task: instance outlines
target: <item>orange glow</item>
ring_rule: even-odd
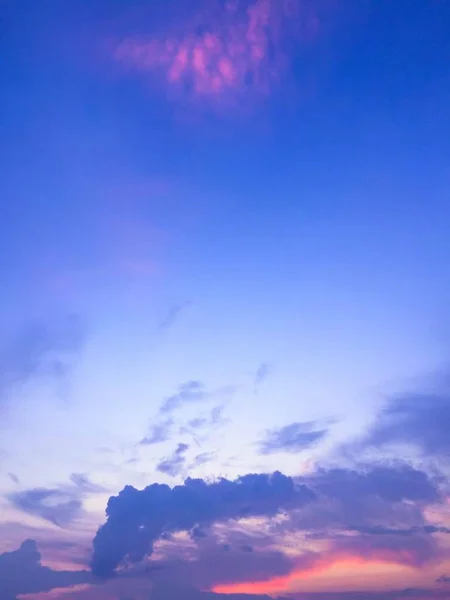
[[[399,561],[383,559],[382,558],[373,560],[356,557],[340,557],[342,558],[323,559],[319,560],[313,565],[308,568],[296,569],[290,573],[284,576],[276,577],[262,581],[255,581],[226,584],[218,584],[212,588],[212,592],[230,594],[234,593],[251,594],[271,594],[289,591],[290,585],[299,580],[305,580],[319,574],[324,574],[331,570],[341,569],[346,570],[364,567],[371,567],[378,568],[384,566],[395,566],[401,564]]]

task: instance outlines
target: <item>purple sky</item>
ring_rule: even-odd
[[[0,158],[2,214],[0,221],[0,600],[173,600],[220,600],[229,593],[311,600],[426,600],[450,597],[450,416],[448,308],[450,299],[450,135],[450,4],[444,0],[194,0],[188,3],[177,0],[4,0],[0,4]]]

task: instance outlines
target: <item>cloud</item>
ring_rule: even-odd
[[[92,493],[90,494],[99,493],[103,493],[107,491],[105,487],[95,483],[90,480],[86,474],[81,474],[73,473],[70,477],[71,482],[80,490],[84,493]]]
[[[188,301],[183,302],[173,306],[168,310],[166,315],[160,321],[157,326],[157,331],[164,331],[172,327],[183,311],[192,305],[192,302]]]
[[[203,383],[199,381],[192,380],[180,385],[178,391],[174,394],[166,398],[161,406],[160,411],[163,414],[171,413],[175,410],[186,404],[192,404],[204,402],[214,398],[232,395],[237,389],[233,386],[225,386],[216,390],[211,391],[207,391]]]
[[[380,532],[405,538],[404,531],[411,530],[411,536],[422,534],[426,536],[440,531],[434,531],[429,525],[438,528],[446,524],[428,523],[425,513],[428,507],[433,506],[437,507],[444,501],[437,482],[431,479],[427,474],[408,465],[400,463],[389,465],[368,465],[364,468],[354,469],[337,468],[329,469],[318,469],[307,476],[298,478],[299,482],[304,484],[315,493],[316,501],[298,510],[290,511],[282,522],[275,523],[272,528],[273,535],[280,536],[301,532],[310,540],[325,540],[332,541],[344,539],[350,534],[372,535],[379,538],[383,536]]]
[[[350,527],[349,529],[363,534],[376,535],[404,536],[408,537],[419,534],[430,535],[438,533],[450,534],[450,528],[430,525],[419,526],[401,529],[403,528],[397,529],[388,527],[376,526],[368,526]]]
[[[29,594],[48,591],[57,587],[64,588],[87,582],[93,581],[92,575],[85,571],[55,571],[41,565],[41,556],[38,550],[36,542],[32,540],[26,540],[17,551],[0,554],[0,596],[2,600],[15,600],[19,594]]]
[[[408,394],[391,400],[379,413],[375,422],[367,434],[359,444],[359,448],[378,448],[405,445],[416,448],[425,455],[444,458],[450,454],[450,438],[448,434],[450,430],[450,392],[445,389],[441,392],[425,394],[417,393]]]
[[[156,468],[159,472],[163,473],[172,477],[175,477],[181,474],[184,470],[186,459],[185,455],[189,448],[188,444],[180,443],[176,449],[170,457],[166,458],[159,462]]]
[[[180,10],[180,19],[160,31],[152,30],[151,24],[156,20],[151,11],[147,16],[148,34],[130,35],[119,43],[115,51],[115,59],[121,64],[155,82],[161,82],[173,93],[172,97],[185,102],[191,99],[202,100],[214,107],[241,107],[265,97],[278,86],[289,71],[289,67],[296,51],[316,38],[320,29],[319,9],[323,3],[318,0],[306,3],[299,0],[232,0],[225,2],[210,0],[206,2],[194,2],[192,14]]]
[[[224,420],[222,416],[224,409],[224,405],[218,405],[212,409],[209,415],[205,417],[198,417],[190,420],[187,424],[187,430],[199,430],[216,426],[223,424]]]
[[[190,466],[190,468],[193,468],[201,466],[210,462],[216,457],[216,453],[212,452],[205,452],[197,455],[195,457],[193,461]]]
[[[17,509],[28,514],[39,517],[60,527],[66,527],[81,516],[83,511],[83,500],[86,495],[96,493],[102,493],[108,490],[104,487],[90,481],[86,475],[73,473],[71,476],[71,485],[62,485],[57,488],[35,488],[12,493],[7,496],[8,501]]]
[[[439,583],[450,584],[450,576],[444,575],[442,575],[436,580],[438,584]]]
[[[80,316],[74,314],[66,317],[35,321],[28,323],[0,349],[0,402],[12,386],[29,382],[33,377],[40,377],[48,379],[60,384],[66,378],[73,366],[85,341],[86,331]]]
[[[173,419],[168,419],[162,422],[156,423],[151,425],[147,434],[140,442],[140,445],[153,445],[164,442],[170,439],[170,434],[173,423]]]
[[[320,469],[306,478],[309,484],[320,493],[332,498],[339,500],[348,506],[353,506],[359,502],[366,502],[369,498],[378,499],[388,502],[401,502],[406,501],[431,503],[440,501],[440,494],[435,484],[426,473],[414,468],[406,463],[397,463],[399,464],[373,465],[361,470],[340,468],[330,469]]]
[[[208,483],[200,479],[187,479],[183,485],[170,488],[164,485],[154,484],[140,491],[128,486],[118,496],[110,498],[107,508],[107,520],[94,537],[92,567],[94,573],[104,576],[110,576],[119,565],[125,561],[138,562],[145,556],[152,553],[154,543],[164,532],[188,531],[197,526],[254,516],[272,517],[281,510],[291,507],[299,507],[311,501],[315,495],[304,485],[295,483],[291,478],[277,472],[272,475],[246,475],[234,481],[223,479]]]
[[[262,362],[264,363],[261,363],[257,370],[255,375],[254,382],[255,390],[263,383],[264,383],[269,376],[271,371],[268,363]]]
[[[415,567],[421,567],[426,563],[443,556],[442,550],[434,538],[427,534],[417,532],[411,535],[400,535],[396,533],[380,535],[367,534],[342,536],[336,539],[330,549],[331,553],[342,554],[361,557],[367,560],[381,560],[395,564],[400,564]]]
[[[286,576],[294,569],[295,562],[292,558],[280,551],[271,549],[253,551],[252,546],[248,544],[243,544],[235,548],[228,546],[226,550],[213,536],[209,535],[196,540],[196,553],[185,557],[181,552],[161,561],[161,567],[153,576],[155,583],[161,586],[175,580],[181,582],[185,585],[191,585],[201,589],[211,589],[220,582],[221,584],[248,581],[264,581],[270,573],[274,576]]]
[[[201,442],[206,442],[216,430],[225,425],[228,421],[228,419],[224,418],[223,414],[225,407],[223,403],[213,408],[208,414],[191,419],[184,425],[180,428],[179,433],[182,435],[187,434],[191,435],[193,439],[198,446],[201,446]]]
[[[18,476],[15,474],[9,471],[8,476],[12,482],[18,485],[20,484],[20,480]]]
[[[260,453],[264,455],[282,452],[286,452],[293,453],[300,452],[312,446],[326,436],[328,429],[317,429],[317,425],[314,421],[301,423],[293,423],[282,427],[278,429],[273,429],[266,432],[266,437],[259,442],[259,447]]]
[[[161,413],[169,413],[180,407],[182,404],[200,402],[204,400],[207,396],[203,384],[198,381],[189,381],[180,385],[177,393],[166,398],[160,410]]]
[[[211,588],[218,592],[239,593],[282,593],[294,580],[335,570],[341,566],[400,565],[416,568],[445,558],[445,547],[440,545],[440,535],[449,533],[448,527],[425,522],[424,515],[427,507],[441,500],[435,480],[406,464],[368,465],[363,469],[321,469],[297,480],[281,475],[248,475],[235,481],[219,480],[211,483],[189,479],[182,485],[172,488],[162,485],[152,485],[141,491],[128,487],[108,502],[106,523],[98,531],[95,540],[92,566],[95,574],[109,577],[119,565],[128,567],[118,572],[116,579],[121,580],[149,571],[154,584],[161,592],[174,580],[203,589]],[[157,540],[162,540],[152,561],[136,566],[130,566],[152,553]],[[381,596],[387,599],[409,597],[402,591]],[[330,597],[311,594],[307,598],[324,600]],[[355,599],[377,596],[354,594]],[[186,537],[171,535],[181,531],[188,533]],[[296,534],[289,543],[283,536]],[[437,596],[423,594],[423,600]],[[340,594],[336,593],[330,596],[339,600]],[[284,546],[292,551],[284,554]]]
[[[77,491],[70,492],[65,490],[42,488],[34,488],[34,489],[17,492],[9,495],[8,498],[11,504],[18,509],[26,513],[37,516],[56,525],[63,527],[68,525],[81,515],[82,507],[82,502]]]

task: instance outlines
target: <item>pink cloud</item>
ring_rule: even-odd
[[[185,100],[193,97],[214,103],[241,104],[250,99],[267,96],[287,73],[296,49],[299,45],[305,45],[316,39],[320,31],[317,5],[324,0],[232,0],[225,3],[209,0],[207,5],[202,2],[199,9],[192,17],[173,27],[168,27],[166,31],[150,33],[141,37],[128,36],[115,48],[115,57],[120,63],[163,83],[181,99]]]
[[[135,600],[148,600],[152,589],[154,585],[147,579],[139,578],[120,578],[108,581],[101,585],[94,585],[84,584],[78,585],[68,588],[56,588],[48,592],[18,596],[20,600],[118,600],[125,597]]]

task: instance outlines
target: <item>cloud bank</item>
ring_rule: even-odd
[[[110,498],[107,508],[107,522],[98,530],[93,543],[92,571],[101,576],[110,576],[123,561],[137,562],[152,553],[154,544],[163,534],[178,531],[188,531],[197,526],[206,526],[219,522],[259,516],[271,517],[285,509],[301,506],[311,501],[315,495],[304,485],[296,483],[290,478],[276,472],[271,475],[246,475],[234,481],[223,479],[210,483],[197,479],[187,479],[183,485],[170,488],[164,485],[154,484],[140,491],[128,486],[118,496]]]

